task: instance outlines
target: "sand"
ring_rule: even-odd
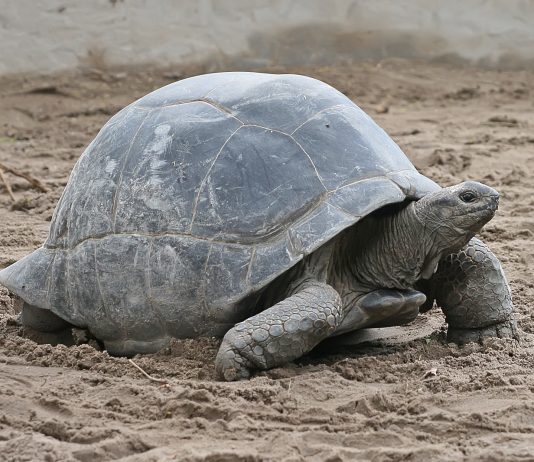
[[[501,72],[392,60],[375,63],[329,67],[274,69],[302,73],[323,79],[348,95],[389,132],[421,171],[446,186],[468,178],[485,182],[502,192],[500,210],[480,234],[502,260],[512,288],[522,340],[520,345],[499,339],[460,348],[445,341],[443,319],[437,308],[418,321],[423,327],[431,321],[436,327],[414,339],[328,349],[320,348],[295,363],[257,375],[247,382],[221,383],[214,379],[213,362],[219,341],[215,339],[177,341],[159,354],[133,358],[136,364],[161,382],[148,379],[125,358],[112,358],[89,343],[71,347],[35,344],[14,322],[19,308],[4,288],[0,290],[0,461],[155,461],[176,460],[199,461],[323,461],[534,460],[534,322],[533,318],[534,220],[534,73]],[[98,69],[49,77],[31,76],[0,81],[0,161],[41,178],[50,189],[46,194],[34,189],[25,180],[8,174],[17,201],[13,203],[0,185],[0,267],[7,266],[39,246],[46,236],[53,210],[77,157],[111,115],[140,95],[198,70],[144,70]]]

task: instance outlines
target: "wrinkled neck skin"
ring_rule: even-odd
[[[264,309],[297,292],[312,280],[331,284],[339,292],[346,308],[354,306],[363,295],[379,289],[413,289],[416,282],[423,278],[430,278],[435,271],[440,260],[447,255],[458,250],[470,240],[474,233],[463,232],[450,226],[434,214],[431,208],[426,207],[421,203],[411,202],[405,207],[393,213],[365,217],[354,226],[347,229],[336,238],[315,251],[290,270],[284,278],[279,278],[268,287],[258,305]]]
[[[420,278],[429,278],[434,272],[440,259],[455,249],[451,249],[450,244],[440,238],[438,232],[441,225],[417,212],[416,203],[412,202],[397,212],[385,215],[370,216],[363,219],[354,227],[346,231],[339,242],[337,260],[343,263],[334,266],[340,273],[332,275],[342,293],[342,297],[350,294],[350,298],[379,289],[389,288],[394,289],[410,289]],[[458,244],[458,250],[463,244],[463,240]],[[471,236],[465,236],[466,242]]]

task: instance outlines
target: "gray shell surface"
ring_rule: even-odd
[[[176,82],[153,92],[124,108],[108,121],[77,162],[54,215],[48,239],[43,247],[0,273],[0,282],[31,304],[51,310],[76,325],[90,328],[97,337],[147,339],[168,336],[219,335],[249,314],[253,307],[243,308],[238,302],[264,286],[344,229],[379,207],[409,198],[418,198],[439,186],[418,173],[400,149],[372,119],[340,92],[320,81],[303,76],[248,73],[219,73],[199,76]]]

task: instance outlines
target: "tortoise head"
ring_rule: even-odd
[[[493,217],[498,207],[499,195],[493,188],[474,181],[467,181],[457,185],[445,188],[427,195],[415,203],[415,213],[425,230],[429,231],[434,240],[438,242],[439,247],[453,251],[462,247]]]

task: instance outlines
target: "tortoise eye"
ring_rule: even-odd
[[[477,198],[477,194],[472,191],[464,191],[459,196],[462,201],[468,203],[474,202]]]

